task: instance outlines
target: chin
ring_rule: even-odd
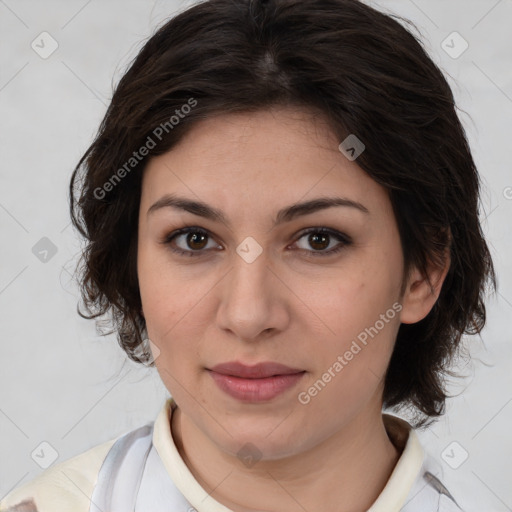
[[[242,458],[246,455],[255,459],[268,460],[280,459],[297,453],[297,448],[301,445],[301,441],[296,436],[300,429],[290,423],[285,429],[281,418],[277,422],[275,417],[259,421],[252,418],[245,420],[239,419],[232,423],[224,424],[226,431],[222,430],[222,438],[217,440],[222,449],[231,455]]]

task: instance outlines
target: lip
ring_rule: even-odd
[[[273,362],[265,362],[250,366],[235,361],[216,365],[208,370],[214,381],[222,391],[236,399],[247,402],[259,402],[271,400],[287,390],[295,386],[306,371]]]
[[[251,366],[235,361],[216,365],[210,369],[213,371],[220,374],[249,379],[257,379],[281,375],[286,375],[295,374],[305,371],[297,368],[292,368],[276,362],[263,362]]]

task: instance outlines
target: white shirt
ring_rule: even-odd
[[[199,484],[182,459],[174,442],[171,430],[171,416],[176,405],[172,398],[166,401],[155,422],[136,429],[124,435],[95,447],[73,458],[51,467],[30,482],[14,490],[0,502],[0,512],[234,512],[211,497]],[[441,482],[442,472],[441,466],[425,453],[414,430],[406,421],[385,413],[383,417],[388,434],[395,445],[403,451],[385,487],[367,512],[462,512],[455,500]]]

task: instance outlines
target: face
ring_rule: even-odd
[[[201,122],[172,150],[151,160],[144,171],[139,219],[138,274],[143,310],[159,374],[185,417],[227,454],[236,454],[245,443],[253,443],[270,460],[310,449],[336,433],[370,406],[380,412],[383,380],[400,323],[403,258],[398,230],[387,191],[338,150],[339,142],[323,121],[296,110],[276,109],[257,113],[221,115]],[[292,373],[285,377],[283,368],[265,367],[260,375],[242,375],[232,368],[210,371],[217,365],[236,361],[249,367],[266,361],[287,366]],[[321,199],[340,200],[338,205],[312,204],[308,207],[289,207]],[[162,200],[171,194],[176,202]],[[207,208],[191,204],[202,202]]]

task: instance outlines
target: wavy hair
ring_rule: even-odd
[[[293,106],[321,112],[340,141],[353,133],[367,145],[356,164],[388,191],[400,233],[406,276],[414,265],[426,275],[428,261],[442,263],[445,250],[450,252],[451,264],[436,304],[421,322],[401,324],[385,379],[383,399],[385,407],[411,407],[417,415],[416,426],[422,426],[444,413],[446,397],[445,378],[464,334],[478,334],[486,323],[485,292],[488,281],[497,289],[493,262],[478,219],[481,183],[464,130],[457,115],[453,94],[441,70],[434,64],[421,43],[400,21],[412,23],[395,15],[385,14],[357,0],[208,0],[196,4],[166,21],[146,42],[117,85],[96,137],[73,171],[69,189],[72,224],[87,241],[80,262],[80,291],[89,316],[76,309],[83,318],[95,318],[110,312],[110,322],[118,342],[132,360],[147,363],[149,357],[137,275],[137,234],[142,172],[149,159],[170,150],[199,121],[219,113],[252,112],[276,106]],[[143,159],[133,160],[133,153],[153,139],[158,126],[159,140]],[[197,103],[182,117],[183,105]],[[114,174],[123,178],[110,187]],[[179,115],[178,124],[170,119]]]

